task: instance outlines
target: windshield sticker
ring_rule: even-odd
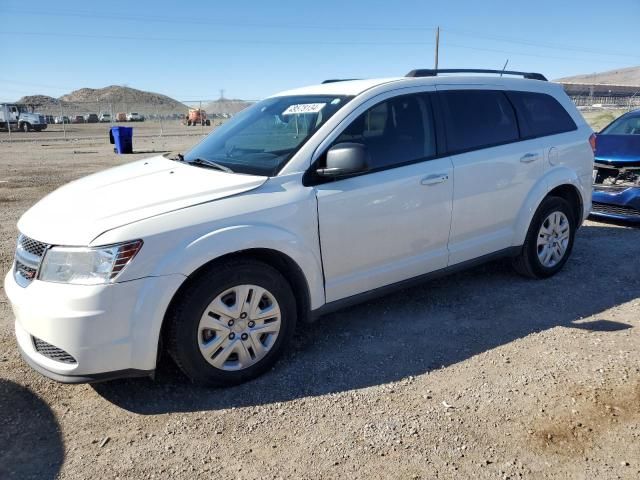
[[[326,103],[311,103],[307,104],[295,104],[288,107],[282,114],[283,115],[304,114],[317,113],[321,111],[326,105]]]

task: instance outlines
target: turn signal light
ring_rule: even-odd
[[[593,132],[589,138],[589,142],[593,152],[595,155],[596,149],[596,136]]]

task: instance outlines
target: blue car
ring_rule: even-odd
[[[596,139],[593,192],[591,218],[595,220],[621,222],[635,224],[640,226],[640,110],[627,113],[615,120],[597,134]]]

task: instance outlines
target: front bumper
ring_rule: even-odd
[[[640,225],[640,187],[616,188],[601,188],[595,187],[592,196],[592,208],[590,218],[596,220],[622,222]]]
[[[172,297],[186,277],[179,275],[151,277],[121,283],[93,286],[60,284],[35,280],[25,287],[18,286],[11,270],[5,278],[5,290],[12,306],[15,318],[15,333],[20,350],[27,363],[40,373],[55,380],[70,383],[101,381],[114,378],[150,375],[155,368],[160,330],[165,312]],[[59,350],[68,355],[61,360]],[[44,350],[41,344],[48,345]]]

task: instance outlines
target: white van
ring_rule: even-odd
[[[40,373],[62,382],[82,382],[153,374],[160,349],[166,349],[189,378],[201,384],[226,385],[242,382],[268,370],[285,348],[297,323],[311,321],[321,314],[438,275],[500,257],[511,257],[518,272],[539,279],[557,274],[570,256],[576,230],[590,211],[593,166],[592,131],[559,85],[547,82],[541,75],[517,72],[476,71],[494,76],[441,76],[458,70],[417,70],[405,77],[371,80],[334,81],[277,94],[234,116],[184,155],[159,156],[121,166],[72,182],[47,196],[21,216],[15,262],[4,283],[15,314],[16,335],[25,360]],[[523,75],[524,79],[503,77],[498,74]]]

